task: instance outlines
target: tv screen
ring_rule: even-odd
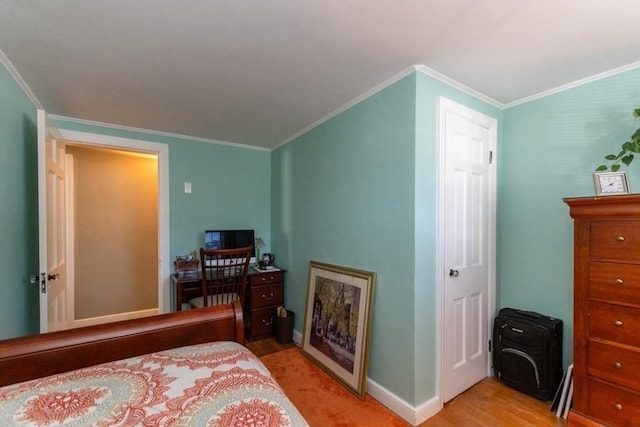
[[[250,264],[255,264],[255,239],[254,230],[205,230],[205,249],[229,249],[243,247],[251,245],[253,248]]]

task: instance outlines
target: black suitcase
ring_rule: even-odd
[[[562,320],[556,319],[533,312],[518,310],[510,308],[504,308],[499,311],[494,323],[493,334],[493,362],[495,375],[501,382],[525,393],[543,400],[550,400],[554,395],[562,379],[563,372],[562,365],[562,346],[563,324]]]

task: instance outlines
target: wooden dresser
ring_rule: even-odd
[[[574,368],[574,386],[573,405],[568,422],[569,426],[640,426],[640,195],[575,198],[563,199],[570,206],[570,214],[574,221],[574,339],[573,346]]]
[[[284,270],[275,271],[257,272],[254,270],[248,276],[248,287],[246,291],[245,312],[246,339],[251,341],[276,335],[274,328],[277,307],[284,304]]]

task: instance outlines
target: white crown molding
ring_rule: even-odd
[[[555,94],[590,83],[635,69],[640,68],[640,61],[638,61],[633,63],[626,65],[591,76],[545,91],[514,101],[504,105],[504,109],[506,109]]]
[[[43,109],[42,105],[33,93],[30,88],[17,70],[5,54],[1,48],[0,51],[0,63],[2,63],[9,73],[11,75],[22,90],[35,107],[37,109]]]
[[[417,71],[421,72],[454,88],[455,88],[484,102],[500,109],[504,109],[504,105],[496,100],[459,82],[440,73],[424,65],[416,66]]]
[[[410,66],[388,79],[362,94],[353,99],[342,106],[334,110],[322,118],[316,121],[275,145],[271,149],[272,151],[284,145],[334,117],[345,111],[396,82],[416,71],[416,66]]]
[[[166,132],[133,127],[112,124],[80,119],[54,115],[50,115],[51,119],[76,123],[79,124],[95,126],[117,130],[135,132],[173,138],[177,138],[190,141],[201,142],[247,149],[262,151],[271,151],[267,148],[254,146],[230,142],[210,139]]]

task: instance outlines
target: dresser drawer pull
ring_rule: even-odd
[[[264,325],[267,326],[271,326],[273,323],[273,318],[268,318],[270,319],[263,319],[261,320]]]
[[[615,326],[619,327],[623,326],[623,322],[620,320],[616,320],[615,322]]]
[[[265,281],[272,281],[274,280],[274,276],[269,276],[271,277],[266,278],[268,277],[262,277],[262,281],[264,282]]]
[[[622,364],[620,362],[616,362],[615,364],[614,362],[614,366],[616,369],[620,369],[622,368]]]
[[[621,235],[620,235],[616,237],[616,239],[618,242],[622,242],[625,241],[625,237]]]
[[[274,298],[275,296],[275,294],[274,293],[270,293],[270,295],[268,296],[264,294],[262,294],[262,299],[266,300],[270,300]]]
[[[616,284],[619,285],[620,285],[624,284],[624,280],[620,278],[616,278],[615,281]]]
[[[618,403],[614,405],[615,409],[619,411],[622,411],[623,408],[622,404]]]

